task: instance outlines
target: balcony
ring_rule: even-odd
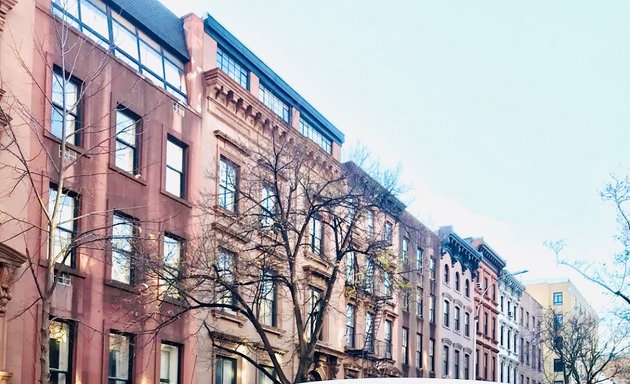
[[[355,347],[346,347],[345,350],[348,355],[364,358],[370,360],[392,360],[392,345],[387,343],[383,340],[375,339],[373,335],[359,334],[355,334],[354,339],[354,343]]]

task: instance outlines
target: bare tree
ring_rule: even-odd
[[[193,311],[200,324],[201,338],[209,340],[209,350],[240,357],[254,366],[274,382],[282,384],[307,381],[316,364],[315,357],[327,316],[344,316],[344,310],[337,305],[343,295],[367,295],[375,302],[392,299],[395,289],[400,287],[397,277],[396,255],[390,248],[394,225],[405,208],[395,196],[398,190],[397,178],[386,172],[367,172],[354,163],[337,164],[321,153],[318,148],[295,133],[266,125],[257,140],[238,144],[245,163],[238,166],[223,158],[210,175],[218,191],[210,191],[200,206],[199,231],[195,239],[188,242],[186,264],[176,273],[170,273],[155,262],[153,269],[159,279],[169,286],[181,303],[179,315]],[[217,319],[227,319],[240,325],[233,333]],[[281,343],[275,335],[285,332],[286,336]],[[282,305],[281,313],[276,311],[275,305]]]
[[[0,167],[5,177],[0,197],[5,208],[15,203],[18,194],[27,191],[26,204],[17,215],[15,209],[0,209],[1,225],[5,236],[24,238],[28,266],[19,279],[32,279],[32,284],[36,289],[34,300],[25,304],[16,317],[36,309],[38,313],[39,335],[38,339],[39,383],[51,382],[49,361],[52,317],[52,303],[55,292],[75,267],[75,258],[78,250],[94,249],[104,251],[109,248],[112,238],[110,221],[111,211],[90,209],[85,204],[79,209],[79,196],[93,194],[99,176],[107,172],[93,165],[104,157],[119,156],[110,146],[114,135],[140,136],[135,122],[119,125],[113,131],[109,121],[115,110],[106,110],[88,122],[82,119],[82,109],[86,102],[102,94],[112,78],[103,73],[111,70],[111,55],[104,53],[96,43],[80,36],[65,22],[58,20],[51,23],[52,33],[49,40],[35,38],[35,61],[42,64],[43,68],[34,68],[24,59],[18,45],[14,45],[14,53],[26,78],[21,81],[4,79],[3,84],[8,83],[4,112],[12,117],[0,134]],[[43,109],[33,108],[31,101],[12,96],[17,87],[28,87],[36,90],[37,100],[43,100]],[[136,243],[139,238],[120,235],[117,240]],[[90,59],[93,65],[87,73],[81,62]],[[52,74],[52,82],[47,83],[42,73]],[[76,80],[78,68],[82,68],[81,80]],[[83,223],[81,232],[77,231],[79,220]],[[107,263],[104,256],[100,262]]]
[[[613,378],[621,371],[619,366],[615,364],[616,360],[626,355],[630,348],[630,343],[628,339],[628,329],[622,324],[615,324],[610,329],[615,330],[607,334],[608,328],[604,327],[604,323],[592,315],[577,308],[573,311],[568,313],[558,313],[550,310],[545,314],[542,331],[543,341],[552,355],[554,363],[551,371],[545,370],[545,375],[550,382],[556,381],[556,377],[560,376],[564,383],[589,384],[597,384]]]
[[[618,232],[615,236],[621,246],[621,251],[605,261],[596,264],[581,260],[571,260],[561,256],[561,252],[566,244],[566,240],[552,241],[545,241],[544,244],[553,251],[559,264],[567,266],[589,281],[596,284],[605,290],[622,300],[626,306],[620,310],[622,317],[630,321],[630,286],[628,282],[630,278],[630,213],[627,208],[630,201],[630,180],[628,176],[622,178],[612,175],[610,180],[599,194],[602,200],[613,204],[617,216]]]

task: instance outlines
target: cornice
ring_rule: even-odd
[[[478,249],[484,257],[484,261],[487,260],[489,265],[494,268],[498,273],[506,266],[506,262],[490,247],[486,243],[481,243]]]
[[[462,273],[469,269],[473,278],[477,275],[477,270],[482,259],[482,255],[472,247],[469,243],[462,239],[454,232],[451,232],[444,236],[441,242],[441,254],[444,255],[447,251],[450,255],[453,263],[458,262],[462,265]]]
[[[17,4],[17,0],[0,0],[0,33],[2,33],[4,29],[5,21],[10,10]]]

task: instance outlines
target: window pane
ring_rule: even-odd
[[[51,376],[54,378],[57,377],[61,380],[56,382],[62,383],[65,382],[65,376],[69,373],[71,353],[70,346],[72,334],[71,336],[70,324],[57,321],[51,321],[49,328],[50,334],[49,355]]]
[[[141,63],[153,72],[157,76],[163,77],[164,73],[161,54],[151,47],[144,41],[140,40],[140,51]]]
[[[130,284],[131,280],[131,269],[130,258],[128,254],[123,253],[116,251],[112,251],[112,269],[111,276],[112,280],[118,281],[123,283]]]
[[[178,172],[167,167],[166,172],[166,184],[165,188],[167,192],[171,193],[177,196],[181,196],[182,191],[181,174]]]
[[[116,144],[115,161],[115,165],[120,168],[130,173],[134,173],[134,149],[121,142],[117,141]]]
[[[123,141],[131,146],[136,146],[136,120],[129,115],[117,109],[116,116],[116,139]]]
[[[165,78],[168,83],[176,89],[183,91],[185,91],[183,85],[184,83],[183,78],[184,74],[182,70],[168,60],[164,60],[165,72]]]
[[[167,143],[167,164],[169,167],[181,172],[183,171],[183,165],[184,149],[180,146],[169,140]]]
[[[110,333],[109,338],[109,383],[127,383],[130,378],[130,374],[129,370],[130,366],[131,353],[130,336],[113,333]],[[119,379],[117,380],[111,380],[113,379]]]
[[[179,383],[179,347],[173,345],[165,344],[161,344],[160,375],[160,383]]]
[[[53,0],[54,3],[60,6],[64,10],[66,14],[70,15],[78,19],[78,1],[76,0]]]
[[[104,9],[99,9],[94,5],[89,2],[85,0],[81,2],[81,21],[86,25],[99,34],[101,38],[109,39],[109,29],[107,16]]]

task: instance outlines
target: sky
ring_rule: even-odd
[[[530,270],[520,278],[526,281],[569,277],[597,309],[609,301],[599,290],[565,267],[557,266],[553,253],[542,245],[544,240],[566,238],[567,245],[562,254],[567,258],[605,261],[618,247],[613,237],[616,230],[614,209],[601,201],[598,194],[613,173],[625,176],[630,171],[630,42],[630,1],[598,2],[587,1],[421,0],[376,1],[372,0],[266,1],[224,0],[200,1],[160,0],[179,16],[192,12],[202,16],[208,12],[241,41],[346,135],[346,147],[361,142],[387,167],[400,166],[402,180],[409,190],[403,197],[412,212],[433,229],[450,224],[461,237],[481,237],[506,260],[509,271]]]

